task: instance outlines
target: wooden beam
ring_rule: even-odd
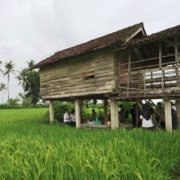
[[[162,69],[162,42],[160,40],[158,45],[159,49],[159,68]]]
[[[106,98],[104,101],[104,117],[105,121],[109,120],[108,117],[108,100]]]
[[[119,127],[119,123],[118,112],[118,106],[117,99],[115,98],[111,98],[110,100],[110,104],[111,118],[111,129],[115,129]]]
[[[175,55],[175,59],[176,63],[179,63],[179,59],[178,56],[179,56],[178,52],[178,48],[177,37],[175,37],[174,40],[174,45]]]
[[[169,100],[164,100],[164,104],[165,116],[165,126],[167,131],[172,132],[172,123],[171,108],[171,101]]]
[[[129,46],[128,60],[128,73],[127,86],[127,97],[129,97],[129,91],[130,79],[131,65],[131,49]]]
[[[81,126],[81,116],[80,113],[81,115],[80,111],[81,113],[80,108],[81,110],[80,106],[81,108],[80,103],[81,103],[79,99],[76,99],[75,102],[75,114],[76,124],[76,128],[80,128]]]
[[[50,123],[53,123],[54,121],[54,114],[53,101],[49,101],[49,117]]]
[[[119,67],[120,69],[119,62],[118,55],[114,55],[114,73],[115,87],[115,91],[118,91],[119,87]]]

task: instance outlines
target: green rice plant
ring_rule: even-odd
[[[0,110],[0,121],[1,125],[0,138],[0,179],[41,179],[45,180],[54,179],[84,179],[123,179],[127,180],[140,179],[145,179],[150,180],[157,179],[161,180],[168,179],[176,179],[180,178],[178,171],[180,162],[180,131],[170,133],[163,131],[154,131],[150,132],[139,129],[128,130],[124,129],[118,129],[113,131],[109,130],[89,129],[78,129],[58,124],[51,125],[44,122],[45,115],[48,109],[20,109]]]

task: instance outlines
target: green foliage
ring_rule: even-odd
[[[32,101],[31,97],[27,97],[29,98],[23,98],[22,105],[24,107],[30,107],[32,104],[31,105]]]
[[[6,85],[4,83],[0,83],[0,91],[4,91],[6,89]]]
[[[95,130],[84,129],[80,130],[62,125],[57,124],[53,125],[44,124],[45,115],[48,109],[32,109],[0,110],[0,121],[1,125],[0,138],[0,179],[41,179],[45,180],[54,179],[125,179],[149,179],[153,180],[176,179],[180,178],[179,172],[180,154],[180,145],[179,141],[180,135],[180,131],[170,133],[163,131],[156,131],[152,132],[135,129],[131,131],[121,129],[112,131],[108,130]]]
[[[34,70],[30,70],[32,71],[28,71],[27,74],[27,78],[29,83],[26,83],[25,92],[27,93],[25,94],[26,98],[31,98],[32,102],[33,105],[37,104],[37,101],[38,103],[40,96],[39,98],[40,85],[39,72],[38,72]]]
[[[55,119],[60,122],[63,122],[63,116],[66,110],[66,108],[69,112],[73,110],[74,108],[74,104],[70,103],[56,102],[55,101],[54,106]]]
[[[31,100],[31,103],[34,105],[36,105],[40,98],[39,92],[40,90],[40,85],[39,72],[31,69],[34,63],[31,59],[31,61],[26,63],[28,63],[28,68],[26,68],[22,69],[22,70],[17,77],[18,80],[21,85],[22,83],[22,86],[24,90],[25,94],[25,98],[27,98],[27,100]]]
[[[9,98],[7,102],[11,107],[15,107],[19,106],[18,101],[19,103],[19,99],[15,98],[16,99],[11,98],[10,99]]]
[[[14,73],[15,69],[14,71],[15,63],[14,65],[12,61],[7,62],[5,64],[5,69],[3,73],[5,77],[6,75],[7,77],[7,83],[8,97],[8,101],[10,98],[9,88],[10,74],[13,73]]]
[[[124,109],[130,110],[132,108],[133,104],[133,102],[120,102],[119,105],[121,107],[126,108]]]
[[[43,104],[38,104],[35,106],[34,107],[31,103],[30,107],[29,105],[27,106],[23,106],[20,104],[15,105],[11,105],[6,103],[7,104],[0,104],[0,109],[25,109],[29,108],[27,109],[38,108],[47,108],[47,105]]]

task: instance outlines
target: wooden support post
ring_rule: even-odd
[[[172,132],[172,123],[171,108],[171,101],[169,100],[164,100],[164,104],[165,116],[165,126],[167,131]]]
[[[178,128],[180,128],[180,99],[176,100],[176,108],[177,114],[178,124]]]
[[[75,114],[76,124],[76,128],[80,128],[81,126],[81,118],[80,111],[81,107],[80,109],[81,105],[79,104],[81,103],[79,99],[76,99],[75,102]]]
[[[108,100],[106,98],[104,101],[104,120],[107,121],[108,119]]]
[[[54,114],[53,101],[50,100],[49,103],[49,117],[50,123],[53,123],[54,121]]]
[[[110,99],[110,104],[111,118],[111,129],[115,129],[119,127],[119,123],[118,112],[118,106],[117,99],[113,98]]]

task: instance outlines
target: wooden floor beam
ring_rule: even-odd
[[[81,100],[77,99],[75,101],[75,114],[76,124],[76,128],[80,128],[81,126],[81,114],[80,116],[81,112],[80,114],[81,110],[80,112],[81,106],[80,105],[80,101]]]
[[[53,123],[54,121],[54,114],[53,101],[49,101],[49,117],[50,123]]]
[[[119,123],[118,112],[118,103],[116,98],[111,98],[110,100],[110,104],[111,118],[111,129],[115,129],[119,127]]]

